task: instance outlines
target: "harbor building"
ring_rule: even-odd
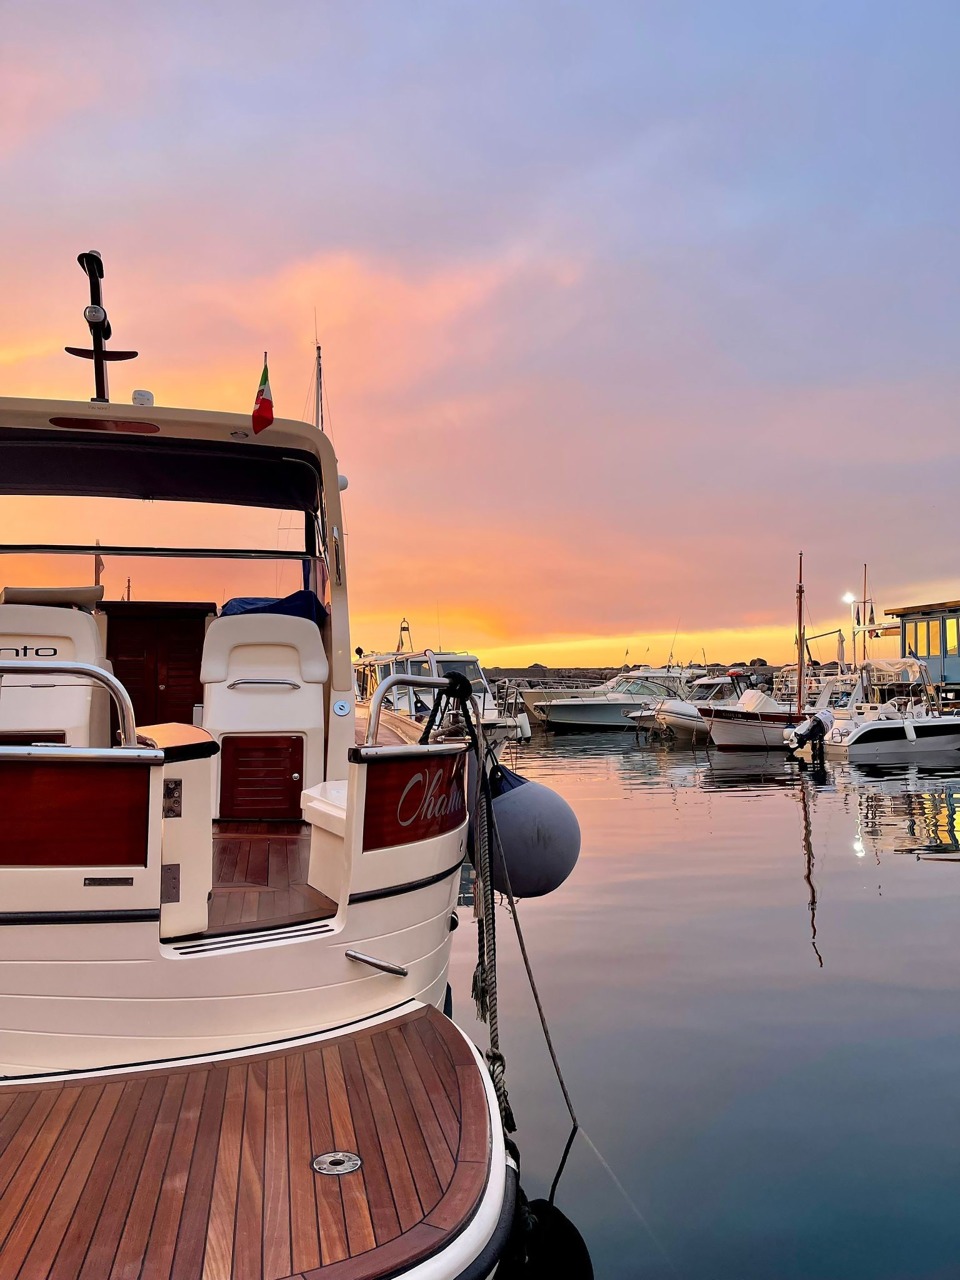
[[[942,688],[946,696],[952,700],[960,699],[960,600],[918,604],[885,610],[887,615],[899,620],[901,657],[916,656],[926,663],[933,683]]]

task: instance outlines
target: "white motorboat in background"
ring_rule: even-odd
[[[464,676],[470,682],[487,739],[496,747],[509,740],[528,741],[531,735],[529,717],[519,706],[506,713],[500,706],[477,657],[463,652],[438,652],[428,649],[418,653],[402,652],[366,654],[359,658],[354,666],[358,697],[364,702],[372,698],[379,685],[389,678],[398,674],[429,677],[441,680],[455,674]],[[436,692],[429,688],[404,685],[394,687],[387,695],[389,707],[394,713],[421,721],[426,720],[434,704]]]
[[[538,712],[547,728],[556,731],[630,729],[635,726],[629,717],[631,712],[651,709],[665,698],[686,691],[679,671],[664,668],[635,671],[620,675],[601,693],[590,696],[589,691],[554,700],[537,707]]]
[[[711,740],[721,750],[786,750],[785,739],[788,733],[810,716],[843,703],[848,699],[856,678],[844,668],[842,660],[842,633],[824,633],[838,635],[838,662],[835,671],[827,671],[808,658],[804,611],[803,556],[800,552],[798,580],[796,589],[798,661],[782,668],[774,677],[772,692],[768,693],[763,687],[745,690],[733,705],[705,707],[702,714],[709,727]]]
[[[733,705],[749,686],[749,677],[742,671],[732,670],[724,675],[701,677],[689,685],[689,698],[666,698],[653,710],[655,724],[679,742],[706,741],[709,737],[709,727],[700,711]],[[631,719],[646,727],[645,713],[631,713]]]
[[[960,749],[960,717],[943,713],[937,692],[931,681],[926,664],[916,659],[909,658],[891,661],[867,661],[861,665],[857,682],[846,704],[834,707],[822,738],[824,755],[835,759],[857,761],[906,759]],[[805,723],[787,734],[787,747],[810,754],[814,748],[810,727]]]

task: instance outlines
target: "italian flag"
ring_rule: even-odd
[[[272,395],[269,383],[267,361],[267,354],[265,351],[263,370],[252,414],[252,422],[254,433],[257,434],[272,424],[274,420],[273,404]]]

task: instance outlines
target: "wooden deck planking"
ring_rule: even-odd
[[[217,1064],[198,1064],[102,1077],[86,1082],[0,1086],[0,1241],[1,1280],[286,1280],[363,1280],[428,1255],[470,1218],[486,1183],[490,1139],[486,1100],[478,1068],[451,1025],[433,1009],[423,1009],[389,1024],[326,1042]],[[457,1132],[453,1147],[434,1107],[439,1092],[450,1106],[437,1074],[424,1081],[420,1064],[426,1029],[454,1068],[460,1089],[454,1110]],[[359,1151],[362,1169],[340,1178],[313,1173],[313,1155],[336,1149]]]
[[[211,937],[244,931],[253,926],[263,927],[306,922],[329,918],[336,914],[337,905],[307,883],[309,863],[309,835],[301,823],[218,822],[215,826],[213,840],[213,883],[208,912],[208,928],[202,936]]]

